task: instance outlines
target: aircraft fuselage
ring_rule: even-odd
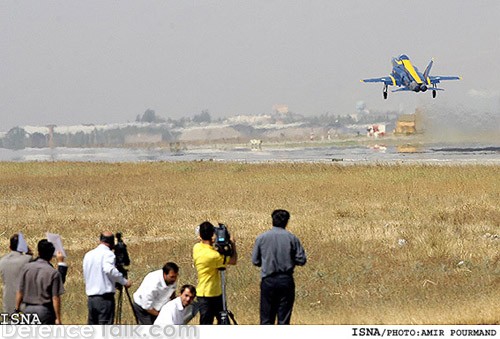
[[[392,61],[393,66],[392,75],[395,79],[394,85],[400,84],[408,88],[412,91],[417,92],[425,92],[428,88],[424,81],[430,84],[430,80],[425,78],[423,74],[414,66],[406,55],[402,55],[398,58],[393,58]]]

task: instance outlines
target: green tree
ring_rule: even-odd
[[[152,123],[156,121],[156,114],[154,110],[149,109],[145,111],[142,117],[141,121],[144,122]]]
[[[147,109],[143,114],[141,118],[139,118],[139,115],[136,119],[136,121],[142,122],[153,123],[158,123],[165,122],[165,120],[160,117],[156,115],[155,111],[150,109]]]
[[[42,148],[47,147],[47,138],[44,134],[37,132],[36,132],[32,134],[31,133],[30,140],[31,147],[38,148]]]
[[[199,114],[195,114],[192,120],[192,121],[196,123],[201,123],[205,122],[209,123],[211,122],[211,118],[210,114],[208,110],[204,110]]]
[[[23,128],[19,127],[15,127],[11,129],[10,129],[6,135],[4,141],[4,145],[6,148],[13,149],[23,149],[26,147],[26,143],[27,139],[26,136],[26,132]]]

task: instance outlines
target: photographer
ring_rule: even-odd
[[[234,239],[230,239],[230,243],[232,247],[232,254],[228,257],[214,249],[215,237],[215,228],[210,222],[206,221],[200,224],[199,229],[200,242],[194,245],[193,250],[193,259],[198,275],[198,284],[196,288],[197,294],[198,306],[200,313],[200,325],[208,324],[212,325],[216,316],[219,324],[221,323],[220,314],[223,308],[221,281],[219,273],[219,268],[224,268],[228,265],[235,265],[237,261],[237,253]]]
[[[152,325],[158,316],[159,312],[166,303],[175,298],[175,292],[177,287],[176,283],[179,271],[179,266],[172,262],[167,262],[161,269],[148,273],[137,290],[133,295],[133,308],[139,324],[144,325]]]
[[[132,285],[115,266],[115,255],[112,250],[115,245],[115,239],[113,233],[109,232],[103,232],[100,236],[100,244],[94,249],[86,253],[83,260],[83,272],[86,288],[86,293],[88,297],[88,325],[113,324],[115,309],[115,283],[118,283],[128,288]]]

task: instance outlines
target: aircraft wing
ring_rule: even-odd
[[[463,78],[459,76],[429,76],[430,83],[432,84],[436,84],[442,82],[440,81],[455,80],[460,80]]]
[[[361,82],[381,82],[385,84],[386,85],[390,85],[395,86],[397,85],[396,82],[395,78],[390,76],[386,76],[388,77],[384,77],[365,79],[361,80]]]
[[[408,91],[412,91],[411,89],[407,87],[402,87],[404,88],[399,88],[397,89],[391,91],[393,92],[397,92]],[[431,90],[438,91],[444,91],[444,89],[438,88],[436,87],[432,87]]]

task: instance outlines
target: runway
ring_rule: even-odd
[[[218,146],[208,146],[182,150],[175,152],[162,148],[140,149],[118,148],[28,148],[21,150],[0,149],[0,161],[18,162],[41,161],[45,162],[58,161],[81,162],[144,162],[165,161],[169,162],[188,161],[211,161],[252,163],[271,162],[334,162],[340,164],[369,164],[378,163],[395,164],[414,163],[437,164],[483,164],[500,165],[500,146],[483,144],[467,144],[461,145],[433,144],[422,146],[403,145],[399,146],[384,146],[376,145],[368,146],[338,147],[327,146],[323,147],[281,147],[264,146],[260,149],[253,151],[250,147]]]

